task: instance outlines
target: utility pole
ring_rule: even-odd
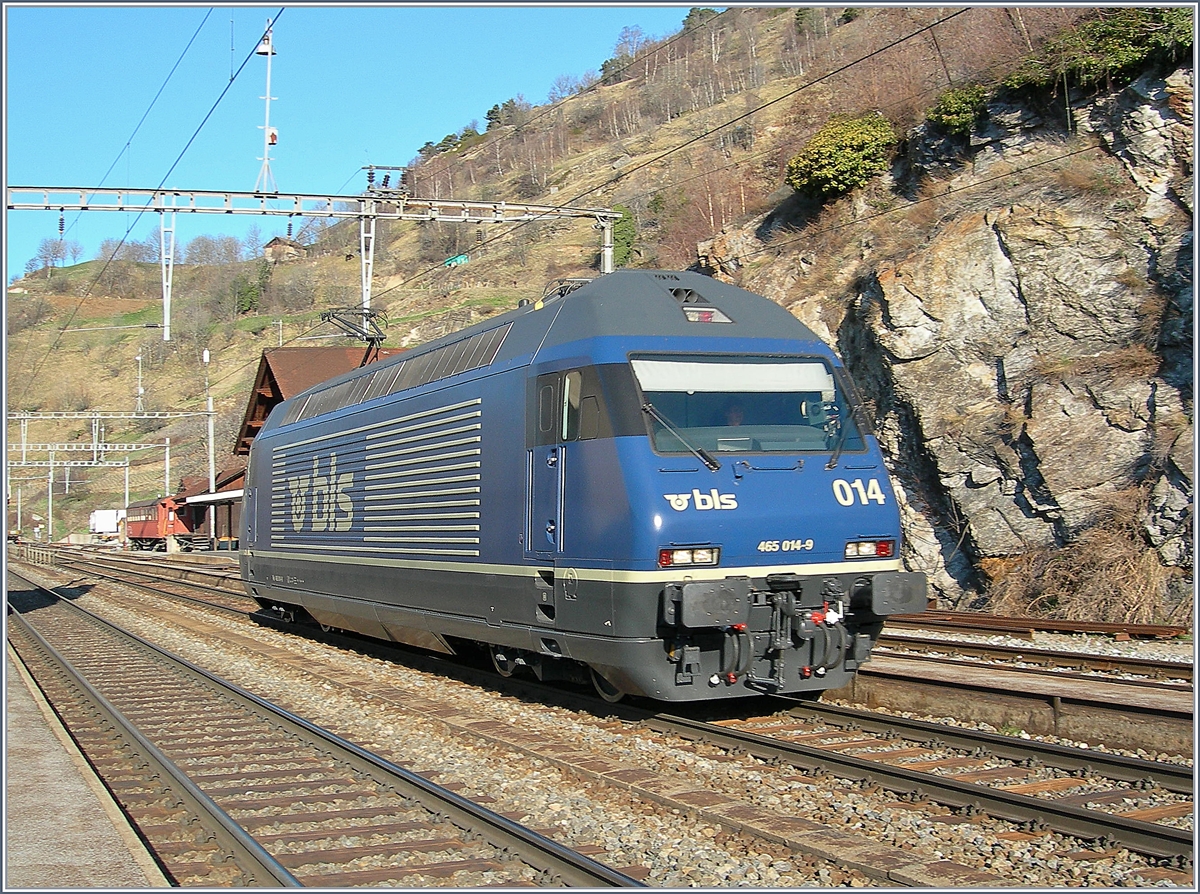
[[[137,386],[135,406],[135,413],[144,413],[144,408],[143,398],[144,390],[142,383],[142,357],[140,353],[136,356],[137,366]]]
[[[175,219],[177,214],[173,211],[169,212],[170,224],[167,223],[168,212],[160,212],[160,261],[162,281],[163,307],[163,342],[170,342],[170,313],[172,290],[175,244]]]
[[[54,462],[54,452],[50,450],[48,468],[47,515],[47,543],[53,542],[53,488],[54,480],[53,476]]]
[[[275,182],[270,170],[270,147],[276,144],[278,137],[277,130],[271,127],[269,121],[269,113],[271,98],[271,61],[275,51],[273,47],[272,22],[268,20],[265,33],[255,53],[266,58],[266,89],[265,93],[264,143],[262,165],[254,188],[255,192],[278,192]]]
[[[212,398],[209,391],[209,373],[210,351],[206,348],[203,352],[203,361],[205,369],[205,387],[207,418],[208,462],[208,490],[210,494],[215,492],[214,407]],[[216,544],[215,537],[216,509],[215,505],[210,505],[205,508],[206,517],[209,523],[210,548],[215,548]]]

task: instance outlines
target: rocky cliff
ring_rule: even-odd
[[[927,571],[941,605],[991,604],[1010,610],[1044,610],[1053,614],[1147,620],[1188,611],[1193,553],[1192,254],[1192,70],[1181,69],[1164,78],[1149,73],[1125,89],[1087,98],[1055,109],[995,101],[971,137],[956,140],[922,127],[911,133],[890,178],[868,194],[842,200],[840,210],[784,207],[700,246],[701,267],[775,299],[836,344],[869,403],[894,473],[906,524],[908,566]],[[855,228],[857,256],[822,251],[824,232]]]

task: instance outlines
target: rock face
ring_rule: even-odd
[[[1144,493],[1140,526],[1146,550],[1157,550],[1161,563],[1190,571],[1193,553],[1192,271],[1192,74],[1186,69],[1161,80],[1147,76],[1126,89],[1074,108],[1076,137],[1069,141],[1032,111],[996,106],[971,142],[969,165],[938,163],[944,145],[910,146],[909,159],[938,172],[949,192],[1021,168],[1020,188],[991,187],[982,205],[965,204],[927,230],[925,243],[907,253],[872,262],[844,293],[845,315],[834,333],[838,348],[876,413],[880,437],[890,457],[906,524],[908,565],[926,571],[944,605],[972,599],[984,582],[983,565],[1038,549],[1066,547],[1105,518],[1121,494]],[[793,255],[743,277],[741,284],[778,299],[818,332],[829,331],[827,301],[810,300]],[[726,234],[700,248],[708,268],[733,279],[747,236]]]

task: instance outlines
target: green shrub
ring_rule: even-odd
[[[943,92],[926,118],[950,134],[963,135],[970,134],[986,107],[987,92],[983,86],[971,85],[966,87],[951,89]]]
[[[1048,87],[1066,74],[1080,84],[1094,84],[1104,79],[1131,74],[1153,57],[1173,59],[1192,46],[1192,7],[1171,8],[1132,8],[1100,10],[1095,18],[1049,40],[1037,54],[1028,58],[1003,81],[1004,86],[1015,89],[1026,87]]]
[[[835,197],[862,186],[875,176],[886,171],[896,136],[889,122],[879,114],[873,113],[861,117],[833,116],[788,164],[784,181],[798,192],[812,191],[823,197]]]

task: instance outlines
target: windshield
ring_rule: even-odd
[[[843,387],[826,362],[819,358],[691,358],[683,359],[634,358],[630,362],[646,403],[650,404],[662,419],[651,417],[651,436],[655,449],[661,452],[687,452],[692,447],[711,452],[828,452],[838,448],[851,453],[865,448],[861,430]]]

